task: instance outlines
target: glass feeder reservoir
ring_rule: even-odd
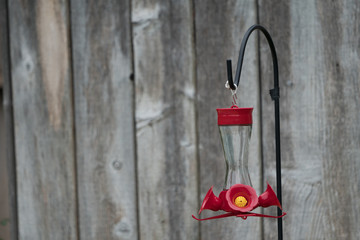
[[[248,169],[248,156],[249,144],[252,128],[252,114],[253,108],[239,108],[235,105],[230,108],[217,109],[218,117],[218,124],[221,137],[221,140],[225,158],[226,166],[226,171],[224,189],[228,189],[235,184],[243,184],[252,186],[252,185]]]
[[[192,215],[194,219],[201,221],[231,217],[239,217],[245,220],[249,217],[278,218],[278,233],[279,239],[282,239],[282,218],[286,213],[282,212],[281,201],[281,167],[280,144],[279,90],[278,67],[277,58],[274,45],[270,35],[265,28],[260,25],[252,25],[245,34],[241,45],[235,78],[235,82],[233,81],[231,60],[227,60],[227,66],[228,80],[225,85],[226,88],[230,89],[233,96],[233,103],[235,105],[230,108],[217,109],[218,117],[218,123],[226,164],[226,173],[224,187],[217,197],[213,191],[213,186],[209,189],[204,198],[198,214],[200,215],[203,210],[220,211],[225,211],[226,213],[206,218],[200,219]],[[269,91],[275,107],[275,133],[276,155],[276,174],[278,198],[270,185],[268,183],[266,190],[258,196],[252,185],[248,169],[248,161],[249,145],[252,128],[252,114],[253,108],[240,108],[236,106],[236,92],[240,79],[242,65],[247,41],[251,33],[256,29],[260,30],[265,35],[270,47],[273,61],[274,73],[274,88]],[[258,207],[266,208],[272,206],[278,207],[277,215],[268,215],[251,212]]]

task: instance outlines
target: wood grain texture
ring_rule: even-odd
[[[225,163],[217,126],[216,108],[231,106],[231,93],[223,87],[227,78],[225,59],[232,59],[235,73],[240,44],[245,31],[259,20],[269,31],[277,49],[280,71],[283,186],[283,208],[288,214],[284,219],[284,239],[359,239],[360,191],[360,67],[359,62],[360,4],[357,0],[339,1],[256,0],[248,1],[152,0],[98,1],[74,0],[0,1],[0,81],[3,85],[8,167],[8,173],[13,181],[10,189],[11,207],[10,212],[12,239],[253,239],[277,239],[277,220],[249,218],[245,220],[233,218],[198,223],[190,217],[196,213],[207,190],[214,184],[216,195],[222,190],[225,172]],[[274,86],[270,50],[261,33],[259,42],[255,32],[248,42],[238,96],[238,104],[243,107],[254,107],[254,121],[250,151],[249,167],[254,187],[260,195],[267,180],[275,189],[275,152],[273,106],[268,90]],[[7,41],[7,2],[9,6],[10,44]],[[276,215],[276,208],[268,208],[263,213]],[[201,217],[213,216],[218,213],[204,212]],[[7,56],[10,45],[11,64]]]
[[[132,65],[130,7],[130,1],[117,1],[72,1],[71,5],[73,50],[76,128],[76,138],[78,182],[80,239],[137,239],[136,199],[135,168],[133,83],[130,77],[132,73]]]
[[[134,0],[132,6],[136,95],[136,117],[138,168],[138,183],[140,234],[140,239],[198,239],[198,223],[190,216],[198,211],[197,186],[196,135],[195,120],[195,100],[194,55],[192,6],[191,1],[146,1]]]
[[[359,239],[360,230],[358,226],[360,210],[358,201],[360,192],[360,152],[359,148],[360,144],[360,114],[359,53],[360,5],[358,1],[328,1],[322,2],[309,0],[305,1],[260,1],[260,23],[268,27],[277,48],[280,70],[282,143],[283,189],[283,208],[289,213],[284,219],[284,239]],[[264,122],[264,135],[265,179],[274,179],[275,168],[273,136],[273,121]],[[267,46],[263,42],[261,48],[262,77],[262,87],[270,89],[271,63],[270,54],[263,54],[263,49]],[[265,239],[276,239],[276,223],[265,220]],[[270,100],[263,102],[264,115],[271,115],[273,110]]]
[[[226,64],[227,59],[233,59],[233,71],[235,75],[240,46],[243,36],[248,28],[256,23],[256,1],[195,1],[197,70],[198,94],[198,125],[199,141],[201,201],[210,187],[214,184],[216,195],[222,190],[225,176],[225,162],[218,129],[216,108],[230,107],[232,102],[231,93],[224,86],[227,79]],[[254,119],[252,138],[250,143],[249,168],[253,185],[259,195],[262,191],[261,179],[260,116],[260,100],[258,69],[257,34],[255,33],[250,39],[247,46],[241,79],[238,94],[238,106],[243,107],[254,107],[253,115]],[[261,219],[250,218],[245,221],[241,219],[231,218],[215,221],[201,222],[201,239],[237,239],[241,238],[252,239],[261,239]],[[219,214],[210,212],[206,215],[204,211],[204,217]]]
[[[6,0],[0,0],[0,49],[0,53],[3,57],[0,60],[0,89],[4,88],[3,87],[4,77],[8,78],[8,69],[9,65],[8,52],[8,26],[7,11],[7,7]]]
[[[16,200],[14,193],[16,180],[14,174],[14,159],[9,157],[13,157],[13,142],[11,141],[13,136],[13,121],[9,120],[12,115],[12,110],[9,105],[10,92],[9,85],[9,57],[7,9],[7,5],[5,0],[0,0],[0,56],[2,56],[0,59],[0,197],[0,223],[6,223],[4,224],[0,224],[0,239],[10,239],[11,235],[11,232],[16,232],[17,220],[12,216],[16,216],[16,204],[12,204],[11,202]],[[11,133],[8,143],[6,135]],[[11,152],[7,153],[7,149],[11,149]],[[15,234],[12,234],[14,237],[15,240]],[[11,171],[11,174],[7,173]]]
[[[10,184],[8,182],[9,177],[7,173],[6,142],[6,130],[4,119],[4,110],[3,106],[1,102],[3,97],[3,92],[0,88],[0,239],[10,239],[10,223],[13,224],[10,220],[10,201],[9,190],[8,188]]]
[[[20,1],[9,1],[10,36],[11,46],[11,67],[13,93],[14,117],[16,153],[16,159],[19,230],[19,239],[76,239],[77,235],[76,222],[76,203],[74,161],[73,121],[71,97],[71,83],[69,45],[68,5],[66,1],[37,1],[32,3]]]
[[[4,239],[18,240],[18,211],[17,207],[16,174],[15,148],[14,139],[14,126],[13,115],[12,92],[12,86],[10,78],[10,52],[8,38],[9,40],[8,13],[8,3],[4,0],[0,0],[0,55],[2,56],[0,59],[0,77],[2,85],[1,105],[4,114],[1,117],[3,121],[2,128],[4,141],[1,145],[1,157],[6,161],[6,167],[2,168],[6,173],[0,175],[7,176],[6,183],[3,181],[2,199],[6,212],[6,217],[9,221],[8,226],[7,224],[8,229],[3,229],[1,236]],[[4,215],[1,216],[0,219],[3,219]],[[5,186],[7,182],[7,186]]]

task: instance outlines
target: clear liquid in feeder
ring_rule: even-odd
[[[217,109],[218,115],[218,123],[226,164],[226,171],[224,189],[229,189],[233,185],[239,183],[252,186],[252,185],[248,169],[248,159],[249,145],[252,128],[252,114],[253,108],[239,108],[236,106],[230,107],[232,108]]]

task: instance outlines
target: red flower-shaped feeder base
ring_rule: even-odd
[[[199,211],[199,215],[204,210],[208,210],[217,211],[222,210],[228,213],[220,215],[203,219],[199,219],[192,215],[193,218],[199,221],[201,221],[222,218],[235,216],[240,217],[245,220],[249,217],[259,217],[278,218],[282,217],[286,215],[284,212],[281,216],[274,216],[255,213],[249,212],[258,207],[263,207],[276,206],[282,209],[279,201],[275,193],[269,183],[265,192],[258,197],[257,198],[256,192],[251,186],[242,184],[235,184],[227,190],[222,191],[219,195],[219,197],[215,196],[213,192],[213,187],[210,188],[205,197]]]

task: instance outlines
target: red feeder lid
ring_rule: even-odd
[[[251,125],[252,123],[252,114],[253,108],[239,108],[235,105],[230,108],[226,108],[216,109],[218,114],[218,125]]]

